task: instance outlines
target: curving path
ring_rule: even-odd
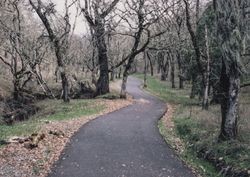
[[[84,126],[74,135],[61,156],[59,161],[54,166],[50,177],[194,177],[190,169],[184,166],[181,161],[177,158],[173,152],[166,144],[159,133],[157,126],[158,119],[165,113],[166,105],[158,99],[144,92],[139,88],[140,84],[140,80],[130,77],[128,83],[128,91],[137,101],[132,105],[115,112],[102,116],[98,119],[92,121]]]

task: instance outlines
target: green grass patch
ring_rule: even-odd
[[[81,116],[86,116],[98,113],[104,109],[104,105],[100,105],[96,104],[96,100],[73,100],[72,99],[70,103],[65,103],[61,101],[55,100],[47,100],[39,103],[38,105],[41,109],[41,111],[36,114],[33,119],[37,119],[56,120],[65,120],[69,119],[78,118]]]
[[[7,137],[16,136],[24,136],[29,135],[38,131],[39,130],[41,125],[46,121],[59,121],[72,119],[81,117],[82,116],[87,116],[99,113],[105,108],[105,105],[100,104],[96,104],[97,100],[73,100],[72,99],[70,103],[65,103],[60,100],[45,100],[38,103],[37,104],[38,107],[40,107],[40,111],[29,119],[29,120],[22,122],[9,126],[5,125],[0,125],[0,140],[3,140],[9,138]]]
[[[161,82],[158,78],[149,76],[147,80],[147,86],[146,90],[162,99],[166,102],[176,106],[176,109],[173,117],[174,125],[174,130],[168,130],[161,120],[158,125],[160,132],[170,146],[175,147],[175,139],[180,138],[183,142],[186,148],[181,152],[180,157],[189,164],[196,168],[203,176],[212,177],[220,176],[219,172],[215,169],[214,165],[199,157],[200,152],[204,151],[209,151],[214,157],[223,159],[226,164],[231,166],[237,170],[250,170],[250,135],[249,128],[250,130],[249,116],[250,112],[249,108],[250,104],[249,102],[250,98],[249,89],[242,90],[240,107],[241,109],[239,124],[239,136],[238,140],[227,142],[217,143],[219,133],[221,116],[220,113],[220,106],[216,105],[210,106],[209,111],[202,110],[199,104],[199,100],[195,99],[191,100],[189,97],[190,91],[190,86],[186,85],[185,90],[172,89],[169,82]],[[143,75],[135,75],[139,78],[143,78]]]
[[[148,76],[147,79],[147,86],[146,90],[157,96],[161,99],[169,103],[175,104],[192,105],[196,105],[200,103],[195,99],[192,99],[192,101],[189,97],[189,87],[186,88],[182,90],[178,89],[171,89],[169,85],[171,84],[165,81],[161,81],[152,76]],[[143,75],[139,74],[135,75],[135,76],[141,79],[143,78]]]

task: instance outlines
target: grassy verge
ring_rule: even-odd
[[[73,100],[72,99],[70,103],[64,103],[60,100],[45,100],[38,103],[37,104],[38,107],[40,107],[40,111],[29,119],[30,120],[18,123],[17,123],[11,126],[4,125],[0,125],[0,140],[3,140],[9,137],[14,136],[25,136],[34,133],[40,129],[41,125],[42,125],[47,121],[58,121],[71,119],[78,118],[82,116],[86,116],[96,114],[102,111],[105,107],[105,106],[100,103],[99,104],[97,100]]]
[[[223,172],[219,173],[214,166],[215,165],[204,160],[213,158],[218,159],[223,163],[233,168],[233,171],[250,170],[250,132],[249,130],[250,124],[248,120],[249,110],[248,111],[250,98],[249,91],[242,91],[241,108],[241,118],[239,123],[240,135],[238,139],[234,141],[221,143],[217,143],[217,139],[220,127],[220,109],[218,105],[210,106],[209,111],[201,110],[198,100],[190,100],[189,98],[190,88],[187,86],[185,90],[171,89],[170,87],[170,83],[160,81],[154,77],[148,77],[148,91],[174,106],[175,110],[173,116],[174,126],[173,130],[166,128],[162,119],[159,123],[159,128],[161,133],[169,144],[174,148],[176,147],[176,139],[181,139],[185,147],[179,152],[181,158],[200,172],[203,176],[210,177],[220,176]],[[136,77],[142,78],[141,74]],[[203,156],[207,153],[207,157]]]

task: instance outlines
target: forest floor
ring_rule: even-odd
[[[250,125],[249,118],[250,112],[249,108],[250,104],[250,96],[248,88],[243,89],[241,93],[240,106],[239,135],[238,139],[234,141],[218,143],[218,137],[220,125],[220,109],[219,105],[211,105],[208,111],[201,110],[200,101],[197,99],[189,99],[190,87],[187,83],[185,90],[172,89],[169,82],[162,82],[156,77],[151,77],[149,76],[146,90],[162,99],[164,101],[168,103],[168,112],[159,122],[159,128],[161,133],[165,138],[165,139],[170,145],[188,165],[194,167],[203,176],[209,177],[222,176],[234,176],[245,177],[250,176]],[[136,76],[140,78],[144,78],[141,74]]]
[[[46,176],[53,163],[58,159],[62,151],[72,135],[83,125],[92,120],[102,115],[109,113],[127,106],[133,103],[132,97],[127,100],[114,99],[110,100],[107,99],[111,94],[99,98],[90,100],[72,100],[68,105],[57,100],[45,100],[38,103],[41,110],[27,121],[17,123],[11,126],[0,125],[0,141],[10,141],[11,143],[0,147],[0,176],[7,177],[18,176]],[[120,81],[111,83],[112,94],[117,94],[120,85]]]

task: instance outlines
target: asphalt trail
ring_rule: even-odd
[[[194,177],[191,171],[177,158],[172,150],[168,147],[159,133],[157,126],[158,119],[164,114],[166,108],[165,104],[155,97],[150,95],[139,88],[141,84],[140,80],[133,78],[129,78],[128,85],[128,91],[136,100],[135,104],[109,114],[100,117],[83,126],[72,138],[70,142],[65,149],[59,160],[54,166],[50,177]]]

